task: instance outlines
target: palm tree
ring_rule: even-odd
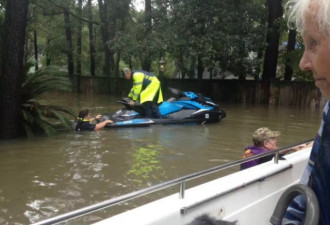
[[[24,126],[25,132],[28,137],[34,136],[36,134],[47,134],[48,136],[56,133],[60,129],[70,129],[72,126],[72,122],[67,116],[74,118],[74,113],[69,109],[62,106],[42,104],[36,98],[47,92],[56,91],[69,91],[71,88],[71,83],[68,77],[57,74],[49,69],[42,69],[44,70],[39,70],[34,73],[26,73],[25,80],[22,86],[23,97],[22,98],[22,119]],[[26,68],[31,68],[34,64],[32,63],[28,63]]]

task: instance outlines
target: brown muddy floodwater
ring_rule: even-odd
[[[159,126],[143,128],[103,130],[99,132],[64,132],[52,137],[38,137],[30,139],[20,139],[0,142],[0,224],[28,224],[102,201],[146,187],[239,159],[245,146],[251,143],[251,136],[254,130],[262,126],[282,132],[277,145],[281,147],[297,143],[314,137],[319,126],[321,110],[287,107],[241,105],[222,105],[228,116],[219,123],[193,126]],[[45,101],[68,106],[77,112],[81,109],[89,108],[93,114],[113,112],[123,107],[116,102],[117,98],[102,95],[92,96],[79,96],[67,94],[44,96]],[[72,220],[67,224],[89,224],[109,216],[118,211],[125,210],[134,206],[150,200],[144,199],[123,204],[117,209],[106,209],[99,212],[90,214],[78,220]]]

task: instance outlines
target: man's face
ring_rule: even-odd
[[[304,53],[302,57],[299,65],[301,69],[307,71],[311,71],[315,80],[315,84],[320,90],[323,96],[330,100],[330,35],[325,33],[324,31],[320,31],[318,24],[310,13],[306,13],[305,18],[305,22],[303,28],[302,37],[304,42],[305,48]],[[314,4],[312,2],[310,9],[314,10],[315,5],[315,1]]]
[[[270,138],[264,141],[264,146],[269,150],[273,150],[277,149],[277,139],[275,138]]]
[[[129,73],[125,73],[125,78],[126,80],[130,80],[131,78],[131,73],[127,72]]]

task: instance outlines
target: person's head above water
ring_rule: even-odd
[[[260,127],[262,128],[258,128],[253,134],[253,142],[256,147],[260,147],[272,150],[276,149],[277,147],[276,142],[277,144],[276,136],[277,138],[280,134],[280,132],[278,131],[273,131],[269,129],[266,127]]]
[[[83,119],[88,116],[89,112],[89,110],[87,109],[80,111],[78,117],[81,119]]]

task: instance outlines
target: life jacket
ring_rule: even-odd
[[[139,99],[141,104],[142,103],[148,101],[153,101],[156,96],[158,96],[157,103],[161,103],[163,100],[162,91],[161,93],[160,83],[157,77],[153,74],[149,72],[141,70],[136,70],[132,72],[133,86],[128,96],[130,98],[136,101]]]
[[[154,74],[143,70],[134,70],[132,73],[132,78],[134,74],[134,73],[138,73],[139,72],[144,74],[142,86],[142,90],[143,90],[150,84],[152,80],[155,76]]]
[[[270,150],[264,149],[254,146],[249,146],[245,148],[242,158],[244,159],[249,157],[267,152],[272,151]],[[271,156],[267,156],[262,158],[251,160],[241,164],[240,169],[241,167],[241,170],[257,165],[262,162],[270,160],[273,157]]]
[[[75,131],[79,131],[80,129],[81,124],[86,123],[84,122],[89,122],[89,120],[84,118],[81,118],[77,117]]]

